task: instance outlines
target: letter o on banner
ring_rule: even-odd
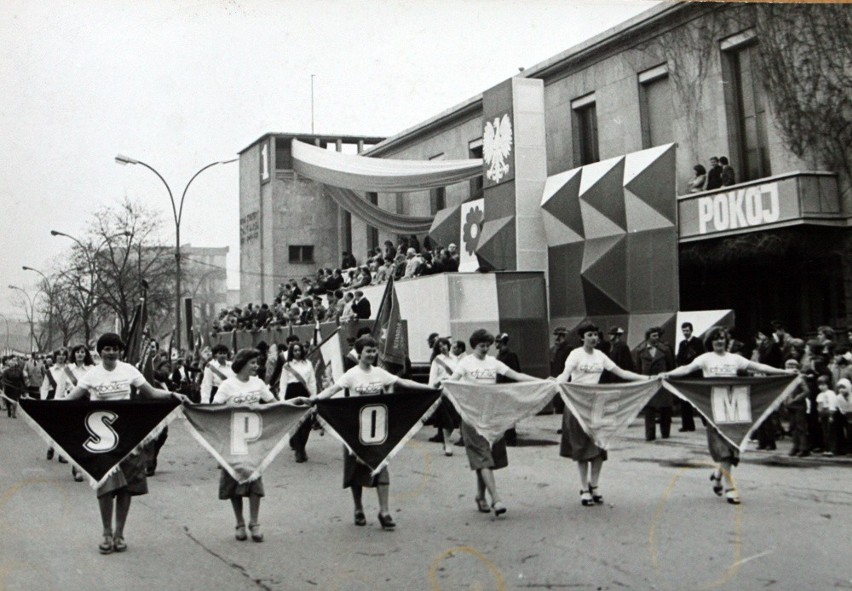
[[[359,438],[361,443],[365,445],[380,445],[386,441],[388,434],[388,411],[386,406],[381,404],[362,406],[359,417]]]
[[[259,439],[263,432],[262,418],[258,413],[252,412],[238,411],[231,414],[231,444],[230,446],[232,455],[249,455],[248,443]]]
[[[110,425],[118,419],[118,415],[111,411],[104,410],[91,412],[85,419],[85,424],[90,436],[83,444],[84,449],[92,453],[106,453],[111,451],[116,448],[119,442],[119,437],[117,433]]]

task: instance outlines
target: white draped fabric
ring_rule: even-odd
[[[373,192],[409,192],[422,191],[442,187],[471,179],[482,174],[482,159],[454,160],[431,160],[425,161],[376,158],[341,153],[324,149],[293,139],[292,144],[293,169],[298,174],[327,185],[358,191]]]
[[[352,190],[328,185],[322,185],[323,194],[331,198],[341,207],[372,226],[396,234],[422,234],[430,232],[433,216],[409,216],[388,211],[374,205]]]

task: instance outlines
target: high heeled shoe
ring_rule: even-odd
[[[113,538],[112,534],[104,534],[102,543],[98,547],[100,554],[108,554],[112,553],[114,549],[113,542]]]
[[[490,513],[491,509],[487,501],[484,497],[475,497],[475,499],[479,512],[486,513]]]
[[[384,515],[381,512],[377,515],[382,529],[385,530],[394,530],[396,526],[395,522],[390,514]]]
[[[586,506],[594,506],[594,501],[591,494],[589,490],[580,490],[581,505]]]
[[[251,536],[252,541],[259,543],[264,541],[264,536],[260,529],[260,525],[257,523],[249,524],[249,529]]]
[[[355,510],[354,515],[354,522],[356,526],[366,526],[366,518],[363,510]]]
[[[500,501],[495,501],[491,506],[494,511],[495,516],[499,517],[507,512],[506,506]]]
[[[723,487],[721,481],[722,475],[717,472],[713,472],[710,476],[711,483],[713,481],[712,490],[716,496],[722,496],[723,491]]]
[[[114,536],[113,541],[113,547],[116,552],[123,552],[127,550],[127,545],[124,541],[123,536]]]
[[[726,489],[725,494],[726,500],[729,504],[738,505],[741,503],[740,497],[738,491],[735,489]]]
[[[604,500],[603,496],[595,493],[598,488],[597,486],[593,486],[589,485],[589,492],[592,498],[592,499],[595,504],[603,504]]]
[[[238,541],[245,541],[248,537],[246,532],[246,528],[244,524],[235,526],[235,539]]]

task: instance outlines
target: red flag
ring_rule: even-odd
[[[136,307],[131,322],[131,327],[127,337],[127,342],[125,350],[125,361],[134,366],[138,364],[142,356],[145,342],[144,335],[147,323],[147,298],[143,295],[140,302]]]
[[[400,317],[399,304],[394,288],[394,281],[392,276],[388,282],[383,296],[372,331],[372,335],[378,343],[378,362],[380,366],[391,372],[405,367],[408,356],[408,350],[407,335]]]

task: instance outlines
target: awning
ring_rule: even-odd
[[[427,234],[432,224],[433,216],[412,216],[394,213],[380,208],[374,205],[352,190],[323,184],[323,195],[331,198],[341,207],[372,226],[395,234]]]
[[[482,174],[482,159],[454,160],[430,160],[426,161],[374,158],[331,151],[292,139],[293,170],[298,174],[327,185],[357,191],[386,193],[423,191],[446,186],[470,179]]]

